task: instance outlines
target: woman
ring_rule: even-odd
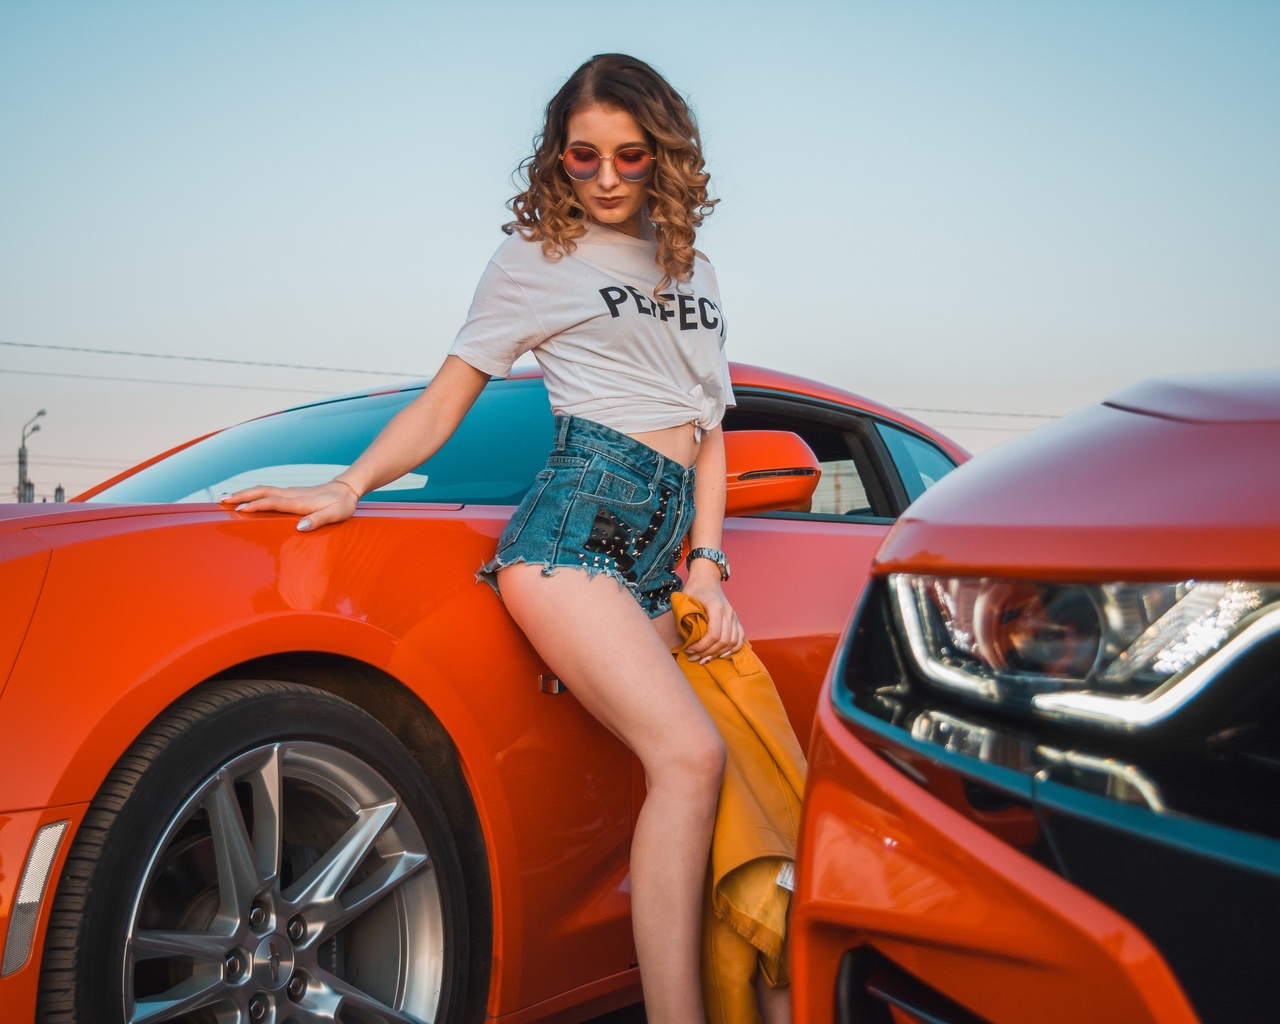
[[[516,218],[479,284],[471,311],[445,362],[419,398],[395,417],[353,465],[328,484],[305,488],[253,487],[226,498],[244,511],[281,510],[302,514],[298,530],[310,530],[351,517],[359,498],[422,464],[448,439],[491,375],[505,375],[519,354],[532,350],[542,367],[556,419],[555,446],[542,473],[507,526],[494,559],[477,574],[496,589],[522,631],[583,706],[634,751],[646,769],[648,793],[635,828],[631,854],[632,917],[648,1019],[653,1023],[703,1021],[698,955],[702,891],[724,758],[723,742],[669,654],[679,641],[670,606],[681,542],[687,531],[691,548],[685,590],[707,609],[709,630],[685,655],[702,662],[740,649],[744,630],[720,589],[729,569],[720,548],[726,477],[720,419],[733,400],[723,349],[724,324],[712,265],[693,248],[695,230],[711,207],[698,132],[684,101],[655,70],[635,58],[609,53],[593,58],[577,70],[548,104],[545,127],[524,167],[529,187],[511,201]],[[783,994],[762,997],[779,1006]]]

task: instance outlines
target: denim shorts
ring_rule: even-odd
[[[496,555],[475,574],[498,592],[497,570],[520,562],[541,566],[543,575],[552,575],[560,568],[584,569],[589,575],[608,574],[629,590],[651,618],[662,614],[671,608],[671,596],[682,584],[675,571],[694,512],[694,471],[622,433],[587,419],[559,415],[555,416],[555,443],[544,467],[500,536]]]

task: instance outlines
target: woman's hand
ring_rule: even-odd
[[[690,568],[684,593],[698,600],[705,610],[708,624],[706,635],[685,649],[689,659],[705,663],[713,658],[731,654],[739,650],[745,642],[745,633],[736,613],[723,594],[718,564],[706,559],[695,559]]]
[[[352,516],[356,509],[358,495],[351,485],[340,479],[335,479],[324,484],[305,487],[281,488],[263,485],[250,487],[220,498],[222,505],[233,505],[236,512],[279,511],[302,515],[296,529],[305,532],[328,524],[340,522]]]
[[[236,511],[280,511],[302,515],[296,529],[304,532],[350,518],[361,494],[373,492],[427,461],[450,437],[487,382],[489,375],[450,354],[424,390],[390,420],[360,457],[329,483],[307,487],[253,486],[222,498],[221,503],[232,505]]]

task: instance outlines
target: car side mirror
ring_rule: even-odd
[[[807,510],[821,475],[817,457],[800,436],[789,431],[744,430],[724,432],[727,483],[725,516],[740,516],[769,511]]]

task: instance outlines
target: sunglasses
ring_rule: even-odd
[[[655,156],[647,150],[639,147],[627,148],[618,151],[612,156],[604,156],[593,148],[585,146],[573,146],[567,150],[559,157],[569,178],[580,181],[590,180],[598,174],[604,160],[612,161],[616,173],[621,179],[632,182],[643,181],[651,172]]]

